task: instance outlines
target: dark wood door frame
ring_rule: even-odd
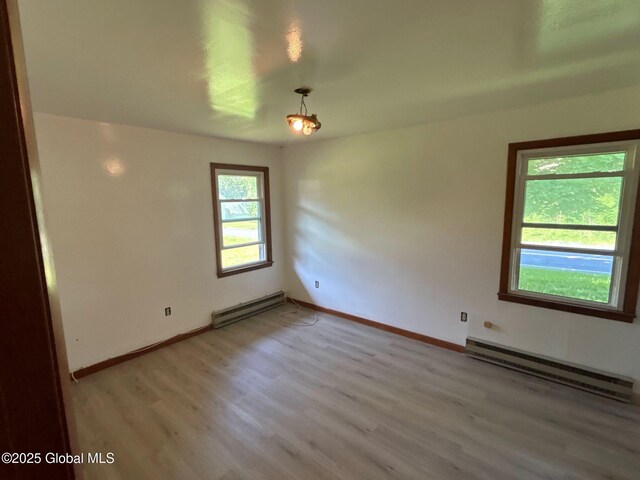
[[[16,0],[0,0],[0,452],[41,453],[41,463],[22,465],[0,462],[0,479],[72,479],[76,476],[72,465],[46,463],[45,453],[71,453],[74,435],[65,407],[67,377],[59,373],[68,369],[63,344],[63,337],[56,309],[55,284],[51,258],[43,253],[42,245],[46,240],[38,226],[42,208],[39,202],[37,160],[18,18]]]

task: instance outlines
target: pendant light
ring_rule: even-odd
[[[287,115],[286,119],[288,124],[294,133],[298,134],[302,133],[307,136],[321,128],[321,124],[318,120],[316,114],[309,115],[305,101],[305,97],[307,97],[312,90],[309,88],[302,87],[294,90],[294,92],[301,95],[300,113]]]

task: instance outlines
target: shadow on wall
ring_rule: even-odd
[[[461,281],[444,258],[451,254],[452,245],[460,244],[458,263],[466,260],[471,266],[478,262],[478,257],[463,246],[474,233],[487,227],[476,214],[467,197],[494,187],[489,183],[470,183],[461,177],[462,161],[458,157],[429,159],[424,143],[415,140],[415,131],[411,129],[368,135],[365,140],[357,137],[306,146],[305,156],[296,157],[291,166],[295,180],[295,193],[290,193],[291,221],[295,228],[291,235],[294,291],[303,292],[315,303],[366,317],[372,311],[391,315],[417,311],[430,299],[447,297],[461,285]],[[495,283],[497,290],[500,245],[479,240],[479,248],[491,248],[482,255],[495,258]],[[444,139],[433,142],[429,147],[440,152],[447,152]],[[462,175],[472,177],[487,167],[477,164]],[[315,279],[330,279],[317,290],[313,287]],[[499,204],[495,225],[500,226],[503,204]],[[466,194],[457,195],[455,189],[466,188]],[[480,281],[472,273],[467,281]],[[487,272],[476,268],[481,271],[485,284]],[[432,312],[440,307],[432,304]]]

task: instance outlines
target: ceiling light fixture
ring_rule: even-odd
[[[312,90],[304,87],[295,89],[294,92],[301,95],[300,113],[287,115],[286,119],[293,132],[297,134],[301,132],[307,136],[321,128],[321,124],[318,120],[316,114],[309,115],[305,101],[305,97],[307,97]]]

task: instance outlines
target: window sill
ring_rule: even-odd
[[[512,293],[497,292],[500,300],[545,308],[608,319],[628,323],[632,323],[636,314],[600,308],[546,300],[540,299]]]
[[[270,267],[273,265],[273,261],[268,261],[259,263],[224,271],[218,269],[217,276],[219,278],[221,278],[242,273],[260,269]]]

